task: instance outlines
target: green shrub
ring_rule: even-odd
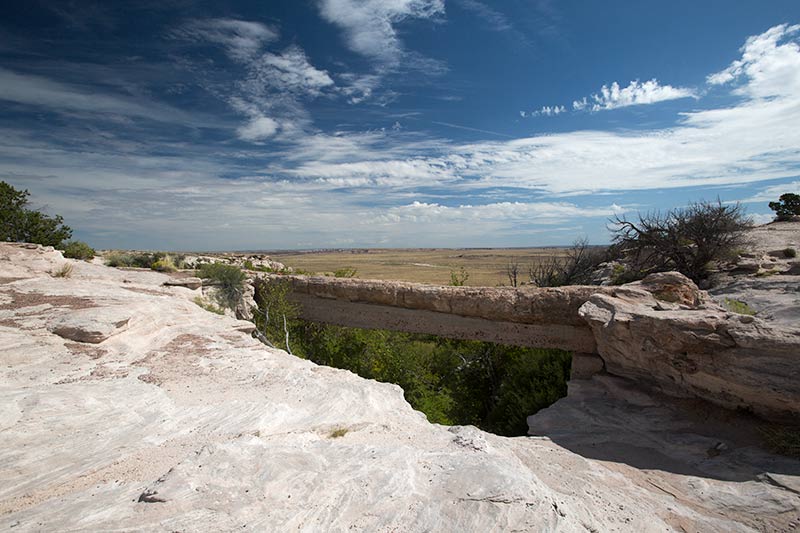
[[[64,257],[68,258],[84,260],[90,260],[94,258],[95,254],[95,250],[86,243],[81,241],[69,241],[64,245],[63,252]]]
[[[133,266],[133,258],[131,254],[117,251],[112,251],[104,254],[104,262],[106,266],[115,267],[129,267]]]
[[[145,252],[137,253],[114,251],[105,254],[105,265],[113,267],[128,267],[145,268],[150,269],[156,261],[160,258],[153,254]]]
[[[344,267],[334,271],[334,277],[339,278],[352,278],[356,276],[357,272],[356,268],[350,267]]]
[[[227,308],[234,309],[244,293],[244,285],[246,278],[246,274],[236,266],[219,263],[210,263],[201,265],[198,271],[198,276],[204,279],[215,281],[218,286],[219,290],[217,297],[219,305]]]
[[[466,271],[465,267],[461,266],[458,272],[454,271],[450,271],[450,286],[464,286],[469,277],[469,273]]]
[[[161,256],[145,252],[143,253],[136,253],[131,255],[132,262],[131,266],[133,267],[150,269],[153,265]]]
[[[788,258],[794,258],[798,255],[796,249],[789,247],[790,248],[786,248],[783,252],[785,257]]]
[[[173,259],[170,255],[164,255],[163,257],[153,262],[150,268],[153,270],[161,272],[174,272],[178,270]]]
[[[252,261],[248,259],[249,260],[244,261],[243,266],[243,268],[247,270],[254,271],[256,270],[256,267]]]

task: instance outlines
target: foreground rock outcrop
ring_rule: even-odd
[[[308,531],[790,531],[800,523],[797,461],[769,455],[750,442],[718,438],[736,453],[718,453],[702,468],[689,469],[696,446],[687,446],[671,462],[628,464],[619,457],[587,453],[567,438],[551,423],[557,437],[502,438],[468,427],[432,426],[406,403],[398,387],[362,379],[348,372],[319,366],[263,346],[251,337],[252,324],[207,312],[193,302],[201,288],[165,286],[168,276],[154,272],[122,271],[75,261],[71,278],[53,277],[65,260],[52,249],[0,243],[0,529],[18,531],[231,531],[299,530]],[[554,406],[555,417],[608,406],[617,416],[597,431],[624,441],[635,414],[661,416],[662,401],[642,391],[624,393],[630,402],[613,403],[596,390],[571,386],[571,396]],[[681,424],[671,419],[672,440],[638,427],[639,439],[618,454],[657,447],[681,446]],[[575,383],[602,384],[603,377]],[[591,427],[576,416],[575,426]]]

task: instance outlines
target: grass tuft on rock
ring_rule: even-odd
[[[341,427],[332,430],[329,434],[329,438],[336,439],[336,438],[340,438],[346,435],[349,431],[349,429]]]
[[[51,275],[56,278],[70,278],[73,272],[73,265],[69,263],[64,263],[57,269]]]
[[[731,312],[743,315],[753,316],[757,314],[757,311],[753,309],[746,303],[742,301],[734,299],[726,298],[724,302],[724,305],[726,309]]]

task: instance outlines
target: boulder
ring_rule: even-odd
[[[677,273],[651,275],[641,282],[622,287],[612,294],[595,294],[580,308],[579,313],[591,325],[598,351],[609,374],[630,378],[676,396],[701,398],[727,408],[749,410],[768,418],[796,420],[800,412],[800,329],[773,325],[751,316],[730,313],[717,304],[687,278]],[[671,305],[664,305],[663,298]]]

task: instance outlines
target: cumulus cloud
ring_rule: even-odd
[[[773,201],[777,201],[782,194],[787,193],[791,193],[800,194],[800,180],[799,180],[772,186],[763,189],[756,194],[747,198],[739,200],[742,203],[767,203]]]
[[[409,204],[392,208],[385,214],[381,216],[381,220],[395,222],[408,221],[435,224],[453,222],[485,223],[493,221],[511,223],[518,221],[534,221],[545,224],[555,224],[577,216],[596,217],[610,216],[615,213],[625,211],[620,206],[614,205],[603,207],[586,207],[564,202],[502,202],[479,205],[461,205],[453,207],[432,203],[415,201]]]
[[[335,90],[335,83],[327,71],[314,67],[303,49],[294,44],[279,52],[266,50],[266,46],[279,38],[277,30],[257,22],[228,19],[211,19],[207,20],[196,20],[184,25],[173,33],[174,37],[199,42],[207,42],[223,46],[232,60],[242,65],[246,70],[244,78],[234,83],[233,89],[220,90],[231,107],[248,118],[248,122],[235,130],[241,141],[259,142],[277,135],[291,135],[299,132],[301,124],[308,119],[301,99],[320,97],[326,89]]]
[[[249,63],[251,70],[248,80],[258,86],[267,87],[282,93],[303,94],[311,96],[318,96],[324,88],[333,86],[334,82],[327,71],[318,69],[311,65],[305,53],[300,47],[294,45],[279,53],[265,53]]]
[[[394,65],[398,63],[404,50],[394,25],[408,18],[431,18],[444,13],[444,0],[319,0],[319,9],[322,17],[329,22],[338,26],[344,30],[347,46],[356,53],[385,64]]]
[[[254,118],[248,123],[237,130],[238,135],[241,139],[249,141],[259,141],[273,136],[278,130],[279,125],[277,121],[265,116],[259,116]]]
[[[532,117],[545,116],[549,117],[552,116],[557,116],[567,112],[566,106],[561,105],[556,105],[552,106],[542,106],[539,110],[534,110],[528,113],[526,112],[520,112],[520,115],[524,118],[528,116]]]
[[[778,40],[757,57],[762,67],[745,68],[730,82],[743,97],[728,107],[688,112],[672,127],[629,131],[577,131],[490,142],[456,143],[411,132],[316,132],[299,134],[282,143],[274,142],[269,151],[254,149],[222,150],[215,144],[176,143],[166,148],[161,139],[142,140],[120,147],[118,139],[103,139],[83,147],[63,146],[63,142],[84,142],[85,131],[48,141],[37,132],[24,138],[6,129],[0,131],[0,159],[10,183],[31,190],[35,199],[49,204],[97,246],[128,246],[176,248],[271,248],[326,245],[345,234],[357,245],[436,246],[520,245],[531,241],[533,232],[544,231],[536,240],[541,243],[566,243],[578,232],[590,232],[595,243],[604,238],[604,219],[623,208],[597,200],[597,193],[617,193],[685,187],[743,185],[769,181],[764,190],[744,201],[765,202],[798,188],[800,161],[800,89],[791,76],[772,76],[772,96],[762,98],[754,87],[762,83],[765,65],[789,64],[800,59],[800,50]],[[263,102],[245,92],[230,104],[247,119],[238,133],[257,142],[283,136],[287,118],[266,92]],[[745,66],[746,46],[738,60]]]
[[[573,102],[573,109],[578,111],[587,110],[595,111],[608,110],[637,105],[650,104],[665,101],[697,96],[696,91],[690,88],[674,87],[670,85],[660,85],[656,78],[642,83],[637,80],[631,81],[627,87],[622,87],[615,81],[609,86],[603,85],[598,93],[593,94],[590,98],[584,98]]]
[[[302,165],[295,170],[323,180],[327,177],[338,179],[358,169],[357,176],[364,183],[377,183],[386,178],[388,168],[404,168],[406,186],[443,186],[475,191],[502,188],[528,189],[554,195],[572,195],[602,191],[623,191],[741,184],[796,177],[800,166],[800,87],[791,75],[773,77],[772,97],[767,99],[754,96],[729,107],[684,113],[677,124],[668,128],[632,132],[596,131],[578,131],[505,141],[465,144],[442,143],[427,150],[435,155],[410,157],[382,158],[371,150],[368,157],[360,159],[361,150],[347,153],[348,161],[329,160],[313,167]],[[800,50],[795,46],[762,46],[758,61],[767,65],[800,64]],[[744,69],[740,75],[738,90],[746,95],[761,94],[756,88],[763,84],[763,68]],[[748,38],[748,43],[767,41],[776,31],[770,30],[765,35]],[[746,45],[737,64],[752,60],[750,50]],[[413,171],[404,167],[413,159]]]
[[[767,98],[779,96],[796,95],[800,92],[800,47],[796,39],[800,33],[800,25],[780,24],[759,35],[749,37],[741,49],[742,57],[734,61],[726,68],[707,77],[707,82],[711,85],[723,85],[737,82],[742,83],[736,88],[735,93],[754,98]]]

